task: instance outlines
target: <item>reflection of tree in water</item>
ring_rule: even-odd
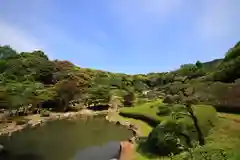
[[[44,160],[44,158],[42,155],[34,154],[36,153],[31,153],[15,154],[11,153],[8,151],[4,149],[4,150],[1,151],[0,156],[0,160]]]

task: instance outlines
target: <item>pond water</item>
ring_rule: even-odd
[[[0,144],[2,144],[10,154],[12,158],[10,159],[22,160],[26,159],[37,160],[69,160],[73,159],[78,151],[91,146],[100,145],[104,144],[110,141],[116,141],[125,140],[131,137],[132,133],[124,127],[115,125],[115,124],[107,122],[103,117],[95,117],[91,118],[76,120],[62,120],[50,122],[41,127],[37,127],[33,129],[26,129],[23,131],[12,134],[12,137],[2,136],[0,138]]]

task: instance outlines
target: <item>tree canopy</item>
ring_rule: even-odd
[[[208,62],[202,62],[198,61],[194,64],[185,64],[175,71],[167,72],[142,74],[130,75],[78,67],[68,61],[60,60],[50,60],[46,54],[42,51],[38,50],[30,52],[17,52],[9,46],[0,46],[0,102],[0,107],[9,108],[17,108],[24,105],[33,104],[36,106],[45,106],[45,102],[54,102],[58,108],[62,109],[67,107],[70,101],[75,100],[85,101],[87,103],[108,103],[114,99],[113,97],[120,97],[122,103],[130,106],[136,102],[139,98],[144,96],[147,91],[156,97],[160,95],[151,93],[157,93],[178,94],[181,89],[187,86],[199,86],[203,84],[214,83],[218,81],[222,83],[233,83],[240,78],[240,72],[239,68],[240,62],[240,45],[239,41],[235,46],[228,51],[223,59],[219,59]],[[198,88],[195,93],[198,94],[203,88]]]

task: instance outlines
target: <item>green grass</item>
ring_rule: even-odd
[[[113,112],[110,116],[110,119],[114,121],[125,122],[127,121],[136,126],[137,126],[137,129],[138,127],[140,134],[139,132],[140,136],[141,136],[145,137],[149,135],[148,134],[152,131],[153,128],[145,122],[143,121],[131,118],[124,117],[119,115],[120,114],[114,113]]]
[[[240,121],[240,114],[236,114],[222,113],[218,113],[219,117],[229,119],[236,121]]]
[[[219,146],[220,146],[232,149],[238,149],[240,146],[240,116],[236,114],[228,114],[227,113],[227,117],[223,118],[220,118],[218,125],[212,130],[211,134],[212,135],[208,137],[208,141],[210,142],[214,142]],[[225,113],[219,113],[219,117],[226,115]]]
[[[157,100],[155,101],[146,103],[132,107],[129,107],[121,108],[120,113],[131,114],[143,115],[149,117],[153,118],[153,119],[161,121],[168,117],[169,116],[159,116],[158,117],[157,112],[160,110],[158,109],[159,105],[163,104],[162,101],[163,100]]]
[[[171,119],[172,118],[168,115],[160,115],[160,117],[157,113],[159,112],[159,106],[166,106],[166,104],[162,103],[162,100],[158,100],[156,101],[150,102],[132,107],[121,108],[120,113],[128,114],[130,118],[132,114],[133,115],[136,115],[145,116],[160,122],[167,119]],[[209,131],[210,125],[209,120],[213,123],[215,123],[217,118],[216,110],[211,106],[203,105],[197,105],[193,108],[199,121],[199,123],[205,134],[206,131],[206,134],[208,129]],[[191,124],[193,122],[192,121],[189,117],[185,117],[182,121],[187,124]],[[172,107],[179,107],[179,105],[175,105]]]
[[[152,130],[153,128],[145,122],[131,118],[124,117],[119,115],[120,114],[115,113],[111,113],[109,118],[112,120],[116,121],[125,122],[127,121],[134,125],[138,127],[140,136],[147,137]],[[149,158],[138,152],[137,151],[137,147],[136,145],[135,160],[149,160]],[[150,159],[153,160],[159,160],[157,159]]]
[[[210,135],[206,137],[206,145],[201,148],[194,149],[193,152],[193,156],[194,156],[196,160],[200,160],[204,159],[199,155],[200,151],[204,151],[208,152],[211,156],[219,157],[219,153],[215,150],[223,149],[228,156],[229,158],[227,159],[232,160],[239,160],[240,156],[239,152],[240,144],[240,116],[236,114],[229,114],[221,113],[220,112],[219,117],[225,117],[219,119],[214,128],[212,128],[209,134]],[[135,154],[136,160],[169,160],[169,158],[167,157],[155,158],[150,158],[145,155],[138,152]],[[172,158],[175,160],[183,160],[183,158],[179,155]],[[214,158],[211,160],[216,160],[221,159],[221,155],[220,158]]]
[[[227,117],[225,113],[219,113],[219,117],[225,117],[223,118],[219,118],[219,121],[217,122],[215,127],[211,129],[209,136],[206,139],[206,145],[201,148],[198,148],[193,151],[193,155],[199,158],[196,158],[196,160],[201,159],[200,152],[201,151],[207,151],[209,156],[214,156],[217,158],[211,158],[214,160],[218,160],[217,156],[218,157],[221,157],[218,150],[222,149],[227,156],[229,160],[239,160],[240,156],[239,152],[240,144],[240,116],[235,114],[227,114]],[[224,158],[220,158],[218,159],[222,159]]]
[[[128,107],[120,109],[120,113],[123,113],[131,115],[133,114],[136,115],[141,115],[145,116],[150,117],[153,119],[160,121],[171,118],[169,115],[160,116],[157,114],[159,111],[159,106],[164,106],[167,104],[163,104],[161,99],[156,101],[150,102],[139,105],[132,107]],[[204,131],[202,132],[205,132],[209,130],[209,124],[208,120],[210,120],[214,123],[216,123],[217,116],[216,111],[213,107],[204,105],[197,105],[193,107],[199,121],[201,127]],[[119,120],[120,121],[128,121],[133,124],[137,126],[140,130],[142,136],[146,136],[151,132],[152,128],[150,125],[140,120],[131,118],[124,117],[119,115],[115,115],[115,118]],[[165,160],[169,160],[169,158],[168,157],[154,158],[149,158],[149,156],[147,156],[136,151],[136,160],[161,160],[159,159]],[[192,123],[191,119],[185,117],[183,120],[186,123]]]
[[[216,125],[210,132],[206,139],[207,144],[200,149],[205,151],[209,151],[213,150],[217,148],[221,148],[225,150],[229,154],[238,153],[234,151],[240,147],[239,141],[240,143],[240,115],[224,114],[220,114],[222,118],[218,121],[216,121],[217,117],[216,111],[213,107],[204,105],[197,105],[193,107],[196,114],[200,124],[201,128],[204,132],[209,130],[209,124],[208,120],[210,120]],[[161,121],[172,117],[168,116],[158,116],[157,114],[159,111],[159,106],[165,106],[160,99],[156,101],[150,102],[132,107],[128,107],[120,109],[120,113],[134,114],[146,116]],[[129,118],[121,116],[115,113],[110,118],[119,121],[127,121],[135,125],[139,128],[141,136],[146,137],[152,130],[152,126],[145,122],[137,119]],[[139,152],[136,150],[135,156],[136,160],[168,160],[171,158],[165,157],[148,157],[150,156]],[[199,149],[195,149],[193,152],[194,156],[202,158],[199,155],[200,151]],[[185,118],[182,120],[186,123],[192,123],[191,119]],[[181,156],[175,156],[173,160],[182,160]],[[236,158],[231,160],[237,160]],[[238,122],[239,119],[239,124]],[[235,155],[238,156],[240,155]]]

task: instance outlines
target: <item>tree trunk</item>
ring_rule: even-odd
[[[205,144],[205,140],[202,132],[198,123],[197,117],[195,116],[192,108],[191,105],[186,105],[186,107],[189,113],[190,114],[194,124],[195,129],[196,129],[199,142],[200,145],[204,145]]]
[[[193,147],[191,142],[191,138],[186,134],[182,133],[179,134],[184,137],[188,146],[188,147],[192,148]]]

